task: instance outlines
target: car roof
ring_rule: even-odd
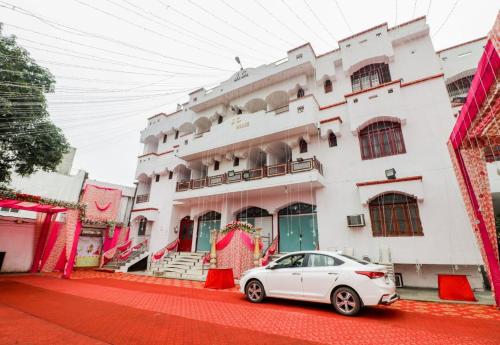
[[[286,253],[282,256],[286,256],[296,254],[309,254],[307,253],[313,254],[317,254],[334,255],[338,255],[339,253],[334,251],[330,251],[314,250],[308,250],[304,251],[299,251]]]

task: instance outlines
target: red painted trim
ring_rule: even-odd
[[[335,121],[337,120],[341,123],[343,122],[340,116],[335,116],[337,117],[334,117],[326,119],[320,121],[320,124],[322,124]]]
[[[374,185],[383,184],[393,183],[402,182],[413,181],[417,180],[421,180],[424,178],[421,176],[411,176],[413,177],[408,177],[392,179],[381,180],[364,182],[356,183],[356,186],[359,187]]]
[[[387,21],[386,23],[380,24],[376,26],[370,28],[355,34],[347,37],[338,41],[338,43],[340,43],[346,41],[364,34],[373,30],[381,28],[385,26],[386,27],[388,26]]]
[[[472,40],[461,43],[447,48],[442,49],[436,52],[436,54],[440,54],[441,52],[449,50],[462,46],[479,41],[488,38],[487,36],[483,36]]]
[[[401,83],[401,87],[404,87],[412,85],[426,81],[439,78],[444,76],[444,74],[442,73],[438,73],[440,74],[433,75],[423,78],[419,79],[404,83]]]
[[[164,155],[169,153],[174,152],[174,149],[171,149],[164,152],[160,153],[153,153],[155,152],[145,154],[138,156],[138,158],[142,158],[150,155],[159,156]],[[180,145],[176,145],[176,146],[173,147],[175,148],[180,147],[178,146]]]
[[[325,110],[331,108],[341,105],[345,104],[348,102],[344,100],[344,101],[339,102],[324,106],[323,107],[319,107],[320,112],[321,110]]]
[[[385,87],[394,84],[399,83],[402,81],[399,79],[397,80],[396,80],[381,84],[377,86],[366,89],[361,90],[344,95],[345,98],[368,92],[373,90]]]
[[[158,211],[158,208],[143,208],[141,209],[135,209],[130,212],[148,211],[150,210],[154,211]]]
[[[426,18],[426,16],[421,16],[407,22],[402,23],[393,27],[389,28],[388,31],[394,30],[404,26],[406,26],[413,23],[421,20]]]

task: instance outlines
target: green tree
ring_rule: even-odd
[[[15,36],[4,37],[0,23],[0,185],[9,183],[12,170],[23,176],[31,174],[38,170],[53,171],[61,161],[69,146],[61,130],[52,123],[46,108],[45,93],[54,91],[55,80],[53,75],[45,68],[38,65],[25,49],[17,45]]]

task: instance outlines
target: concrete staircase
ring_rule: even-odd
[[[115,270],[113,271],[127,272],[129,267],[148,256],[149,254],[147,251],[143,250],[139,250],[132,252],[129,258],[125,261],[114,260],[109,262],[105,265],[104,264],[103,268],[108,269]]]
[[[209,265],[207,264],[203,265],[203,258],[206,253],[176,252],[167,254],[162,260],[151,264],[150,271],[152,275],[160,277],[180,279],[205,281]]]

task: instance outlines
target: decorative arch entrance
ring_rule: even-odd
[[[313,250],[318,248],[318,238],[317,223],[316,206],[310,204],[300,203],[294,203],[283,208],[278,213],[279,243],[279,251],[283,253],[304,250]]]

